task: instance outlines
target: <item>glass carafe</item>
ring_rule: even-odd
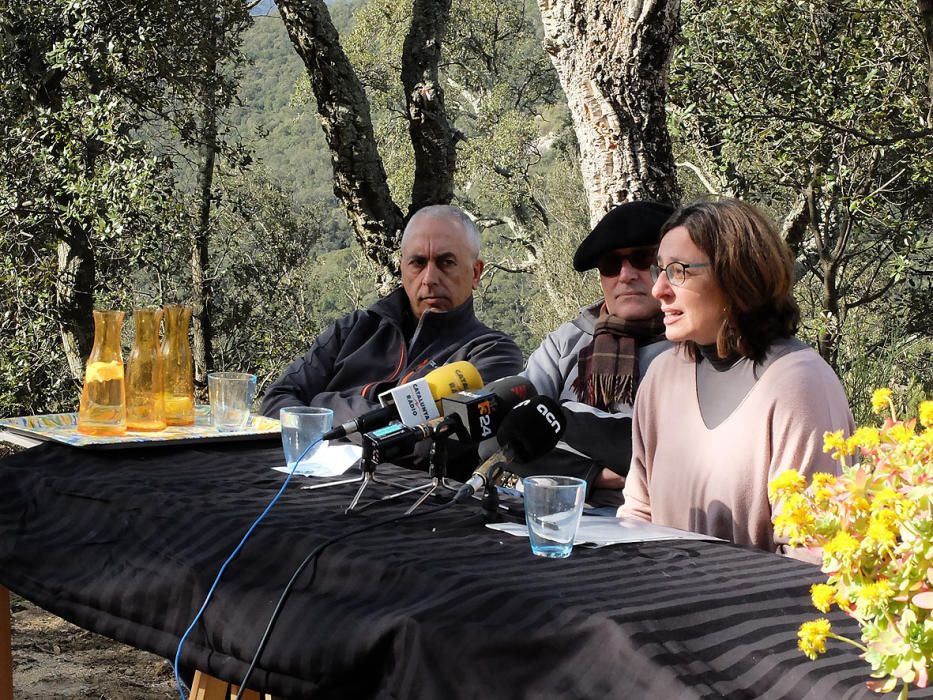
[[[126,394],[127,426],[129,430],[140,431],[156,431],[166,429],[166,420],[164,402],[164,374],[159,342],[159,330],[163,311],[158,308],[136,308],[134,312],[135,334],[134,343],[127,361],[126,376]]]
[[[78,415],[77,428],[80,433],[103,436],[122,435],[127,429],[125,399],[124,367],[120,342],[124,313],[120,311],[102,311],[94,310],[93,314],[95,325],[93,348],[87,362]]]
[[[192,309],[186,306],[166,306],[164,310],[165,316],[165,331],[161,350],[164,372],[164,398],[167,425],[181,426],[194,424],[194,397],[193,360],[188,333]]]

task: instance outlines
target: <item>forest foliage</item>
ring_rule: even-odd
[[[782,226],[797,255],[804,334],[840,372],[854,406],[864,405],[873,386],[896,385],[915,398],[933,393],[933,107],[922,23],[908,0],[827,2],[685,1],[669,81],[668,120],[684,198],[727,193],[761,204]],[[197,56],[197,19],[183,14],[211,3],[122,2],[117,24],[106,24],[114,6],[92,0],[52,0],[4,15],[0,62],[0,416],[75,410],[80,379],[62,349],[61,319],[63,239],[82,237],[95,261],[94,306],[128,308],[190,299],[190,242],[197,216],[195,140],[188,138],[199,103],[187,76],[199,69],[190,59],[186,75],[173,74],[171,56]],[[214,367],[255,371],[264,385],[308,345],[329,320],[375,298],[379,271],[358,246],[334,192],[331,164],[303,67],[275,13],[253,18],[240,43],[225,46],[220,75],[233,101],[221,116],[224,145],[213,183],[209,251]],[[487,269],[476,302],[481,319],[514,335],[526,353],[548,332],[599,296],[597,279],[571,270],[572,251],[588,230],[589,217],[575,138],[563,94],[544,49],[537,7],[521,0],[453,0],[441,67],[449,117],[459,134],[454,201],[470,211],[482,228]],[[412,4],[403,0],[346,0],[330,4],[330,14],[369,97],[377,139],[393,197],[402,202],[411,192],[413,163],[399,75],[400,55]]]

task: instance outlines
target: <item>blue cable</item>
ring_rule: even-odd
[[[199,620],[207,606],[226,568],[239,552],[253,531],[275,504],[285,490],[297,467],[314,446],[323,440],[319,438],[306,447],[295,461],[285,481],[275,496],[269,503],[261,514],[254,521],[231,554],[227,558],[218,572],[200,608],[179,642],[174,660],[173,669],[177,687],[181,700],[187,700],[179,671],[179,663],[182,647],[188,636]]]

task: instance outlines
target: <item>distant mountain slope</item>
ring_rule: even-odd
[[[244,71],[240,84],[241,106],[231,112],[231,121],[239,131],[243,140],[253,146],[255,155],[273,176],[293,190],[296,204],[302,206],[324,202],[328,214],[325,226],[329,233],[325,242],[327,248],[344,247],[349,239],[349,227],[332,190],[332,171],[329,152],[312,106],[300,112],[289,105],[295,83],[304,70],[304,66],[292,47],[284,26],[277,14],[255,17],[255,23],[246,36],[244,51],[253,64]],[[350,14],[335,7],[335,23],[341,19],[346,23]]]

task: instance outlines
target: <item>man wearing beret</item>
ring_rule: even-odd
[[[631,457],[631,427],[632,407],[639,382],[651,361],[671,344],[665,340],[660,303],[651,296],[652,281],[648,267],[656,261],[659,230],[674,210],[671,206],[651,202],[628,202],[607,213],[578,248],[572,264],[578,272],[598,267],[604,298],[582,310],[578,317],[549,334],[529,358],[524,374],[540,393],[560,401],[568,426],[557,448],[541,460],[521,467],[522,475],[532,472],[578,476],[587,480],[589,503],[594,506],[621,505],[621,495]]]

